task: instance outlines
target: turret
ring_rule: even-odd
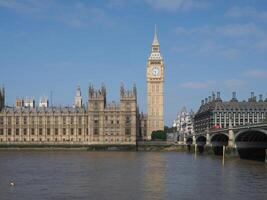
[[[82,99],[80,86],[78,86],[76,90],[75,103],[75,107],[77,108],[81,108],[82,106]]]
[[[91,110],[104,110],[104,109],[106,106],[106,88],[104,84],[102,84],[101,89],[97,90],[94,89],[93,85],[90,85],[89,88],[89,93],[88,91],[89,98],[88,109]]]

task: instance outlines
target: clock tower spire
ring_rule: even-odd
[[[155,25],[155,27],[154,38],[152,44],[152,50],[147,63],[147,110],[148,114],[147,125],[147,139],[151,139],[151,133],[154,131],[159,130],[163,130],[164,128],[164,64],[163,59],[160,53],[160,46],[157,35],[157,30]]]

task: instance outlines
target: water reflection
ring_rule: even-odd
[[[43,151],[0,151],[0,199],[85,199],[185,199],[238,199],[242,200],[251,199],[267,199],[266,190],[267,192],[267,165],[265,164],[252,161],[247,161],[236,159],[226,159],[223,167],[220,158],[208,156],[199,156],[195,159],[193,154],[172,152],[167,153],[155,152],[95,152],[59,151],[55,152]],[[15,181],[15,187],[10,187],[10,181]]]

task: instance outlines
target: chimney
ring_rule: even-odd
[[[204,105],[204,100],[201,100],[201,105]]]
[[[261,93],[259,96],[259,102],[263,102],[263,95]]]
[[[205,98],[205,104],[209,103],[208,102],[208,98]]]
[[[232,92],[232,99],[236,99],[236,92]]]
[[[217,92],[217,99],[220,99],[220,92]]]
[[[212,95],[212,100],[214,101],[216,97],[215,96],[215,92],[213,90]]]
[[[211,96],[208,97],[208,102],[211,102],[212,100]]]

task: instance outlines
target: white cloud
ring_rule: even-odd
[[[265,34],[263,30],[258,27],[253,23],[248,23],[246,24],[231,24],[220,26],[209,26],[205,25],[205,26],[191,28],[187,28],[180,26],[176,27],[175,32],[178,34],[194,34],[210,36],[226,36],[233,37],[250,36],[254,36],[252,37],[259,36],[264,36]]]
[[[255,69],[254,69],[247,71],[245,74],[245,76],[253,78],[267,78],[267,70]]]
[[[181,87],[188,89],[203,89],[210,88],[214,83],[214,81],[209,81],[205,82],[187,82],[180,84],[180,88]]]
[[[146,3],[154,9],[157,10],[169,11],[186,10],[196,9],[205,8],[209,6],[209,3],[205,1],[189,0],[145,0]]]
[[[253,19],[266,21],[267,19],[267,12],[265,11],[261,11],[256,9],[256,8],[248,6],[243,7],[235,6],[236,7],[231,7],[225,14],[226,17],[239,18],[253,18]]]
[[[66,4],[61,4],[54,0],[45,0],[47,1],[39,0],[0,0],[0,7],[2,7],[13,10],[18,13],[25,14],[36,17],[41,17],[45,19],[55,20],[75,27],[79,27],[88,25],[91,23],[97,23],[102,24],[109,25],[113,24],[113,19],[112,21],[110,16],[102,9],[92,6],[87,3],[84,3],[80,1],[76,1],[72,3]]]
[[[238,89],[244,86],[246,83],[245,81],[237,79],[233,79],[229,80],[226,80],[225,83],[228,88],[233,90]]]

